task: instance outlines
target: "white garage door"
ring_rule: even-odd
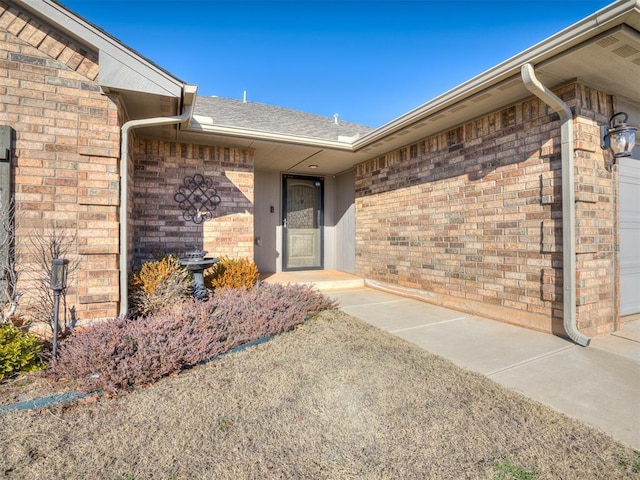
[[[618,159],[619,167],[620,189],[620,261],[621,315],[627,315],[640,312],[640,160],[628,158]]]

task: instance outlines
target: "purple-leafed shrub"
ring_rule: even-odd
[[[57,378],[75,378],[84,391],[100,389],[116,391],[150,383],[159,378],[176,372],[247,342],[286,331],[301,323],[310,315],[335,306],[334,302],[307,286],[258,283],[252,290],[236,289],[222,289],[207,301],[190,300],[167,308],[156,315],[131,319],[118,319],[96,325],[74,334],[61,342],[58,358],[53,361],[47,375]]]

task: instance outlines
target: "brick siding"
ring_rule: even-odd
[[[562,205],[559,119],[540,101],[534,97],[356,166],[356,273],[366,278],[421,290],[434,302],[541,330],[560,332],[562,319]],[[18,212],[17,255],[22,274],[19,289],[27,294],[32,288],[29,272],[39,268],[30,254],[30,239],[57,229],[75,239],[70,256],[80,265],[68,291],[68,307],[75,307],[79,318],[102,318],[118,314],[119,150],[121,120],[115,99],[103,94],[97,84],[98,54],[0,0],[0,121],[16,131],[12,173]],[[132,157],[130,163],[130,241],[127,246],[135,263],[163,254],[203,247],[212,255],[253,258],[253,151],[141,139],[132,137]],[[575,142],[578,327],[588,335],[610,331],[618,320],[617,259],[617,171],[599,147],[599,125],[606,123],[613,110],[613,98],[577,83],[556,90],[574,111]],[[211,217],[199,226],[184,219],[173,197],[185,178],[196,173],[213,178],[221,202]]]
[[[512,106],[358,165],[356,171],[356,270],[358,275],[368,279],[420,290],[433,302],[540,330],[562,332],[562,202],[559,118],[536,98]],[[599,123],[604,123],[611,111],[611,98],[575,83],[562,88],[556,93],[576,111],[576,188],[578,273],[577,307],[579,328],[589,335],[610,330],[616,313],[614,248],[616,241],[614,187],[616,181],[599,146]]]
[[[69,255],[79,263],[77,275],[70,279],[67,301],[68,307],[75,307],[79,319],[109,317],[117,314],[118,291],[117,278],[119,178],[118,173],[119,126],[117,106],[110,98],[102,94],[96,82],[98,71],[97,54],[31,18],[27,12],[18,10],[0,1],[0,122],[11,126],[16,132],[13,173],[17,208],[17,261],[22,272],[19,288],[25,295],[22,300],[23,305],[34,299],[29,299],[31,271],[39,268],[33,261],[30,244],[34,236],[45,236],[54,229],[76,239]]]
[[[133,196],[133,227],[134,263],[139,264],[143,261],[167,254],[174,254],[196,249],[206,249],[211,256],[247,257],[253,259],[253,200],[254,190],[253,151],[247,150],[140,139],[134,142],[134,162],[135,166]],[[212,178],[216,192],[221,201],[210,218],[199,224],[183,218],[183,212],[173,197],[186,178],[197,174]]]
[[[607,332],[618,328],[619,317],[618,258],[619,245],[618,216],[618,182],[617,170],[613,165],[611,156],[600,148],[600,125],[606,124],[615,110],[613,98],[586,86],[577,86],[575,91],[578,115],[574,119],[575,135],[576,199],[577,276],[576,281],[578,329],[593,335]]]

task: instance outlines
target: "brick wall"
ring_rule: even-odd
[[[585,86],[577,86],[575,91],[578,114],[574,122],[575,133],[576,197],[577,274],[576,283],[578,328],[591,334],[598,334],[617,329],[619,313],[617,254],[619,244],[617,188],[618,182],[617,172],[612,166],[612,156],[600,149],[600,125],[608,124],[608,120],[615,110],[612,105],[613,100],[610,96]]]
[[[96,82],[98,71],[97,55],[31,18],[28,14],[0,2],[0,122],[11,126],[16,132],[13,173],[18,229],[16,241],[18,263],[22,273],[19,289],[25,293],[21,303],[25,306],[36,299],[29,299],[31,272],[39,268],[34,262],[30,239],[36,237],[45,238],[53,229],[73,239],[69,256],[79,264],[75,277],[71,278],[67,298],[69,308],[74,306],[80,319],[105,317],[117,314],[118,288],[118,172],[119,126],[117,106],[110,98],[102,94]]]
[[[562,204],[560,146],[560,123],[557,115],[536,98],[523,102],[358,165],[356,172],[356,273],[368,279],[424,291],[433,302],[545,331],[562,332]],[[610,111],[610,98],[574,83],[555,92],[576,111],[576,151],[578,266],[578,325],[587,335],[611,329],[615,314],[615,284],[613,247],[615,242],[613,179],[599,146],[599,122],[604,123]]]
[[[196,249],[206,249],[211,256],[247,257],[253,259],[253,199],[254,191],[253,152],[248,150],[139,139],[134,142],[134,161],[135,165],[133,197],[134,263],[138,264],[145,260],[169,253],[178,253]],[[198,174],[212,179],[214,188],[221,201],[211,216],[199,225],[184,218],[183,212],[174,197],[179,187],[183,186],[185,177],[192,177]]]

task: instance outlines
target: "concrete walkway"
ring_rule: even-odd
[[[640,451],[640,321],[629,325],[621,332],[593,338],[590,347],[584,348],[558,337],[494,321],[369,288],[323,292],[328,296],[337,300],[342,310],[370,324],[394,334],[427,350],[450,360],[464,368],[480,373],[505,386],[599,429]]]

